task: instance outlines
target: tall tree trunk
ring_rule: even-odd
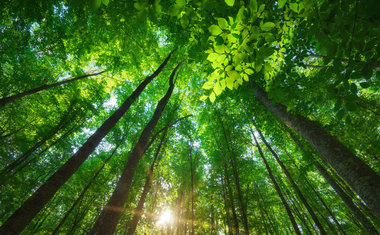
[[[225,190],[228,190],[229,196],[228,198],[229,200],[232,213],[232,217],[234,222],[234,232],[237,234],[239,234],[239,224],[236,211],[235,208],[233,193],[232,188],[230,183],[230,179],[227,170],[227,163],[225,163],[224,167],[225,177],[227,185],[227,189]]]
[[[181,218],[182,206],[183,194],[183,190],[181,190],[179,194],[179,197],[177,205],[177,215],[176,228],[177,226],[176,233],[178,235],[180,235],[181,231],[182,217]]]
[[[25,227],[53,196],[64,183],[69,179],[96,148],[102,140],[111,130],[122,117],[132,104],[134,100],[136,100],[144,89],[164,68],[173,53],[172,51],[165,60],[154,73],[146,78],[136,89],[121,106],[118,110],[113,113],[68,161],[56,172],[31,196],[27,200],[0,228],[0,234],[19,234]]]
[[[194,235],[194,171],[193,166],[192,149],[192,140],[190,143],[189,155],[190,159],[190,166],[191,180],[190,178],[191,184],[191,190],[190,194],[191,200],[191,234]]]
[[[20,156],[14,161],[1,170],[0,175],[2,175],[10,173],[15,170],[18,166],[22,164],[39,148],[52,138],[61,130],[65,128],[69,123],[66,115],[63,115],[63,116],[59,123],[56,125],[50,130],[49,131],[46,136],[44,136],[41,140],[36,143],[24,153]]]
[[[16,100],[39,92],[51,88],[63,85],[69,83],[89,77],[99,75],[105,72],[107,70],[96,73],[83,75],[84,76],[80,76],[63,81],[52,84],[49,84],[38,87],[21,93],[6,97],[0,99],[0,107],[3,106],[4,106]]]
[[[106,159],[101,167],[95,174],[83,189],[81,193],[78,197],[73,204],[65,214],[61,221],[60,222],[57,226],[52,233],[52,235],[53,235],[57,234],[60,228],[64,223],[70,214],[74,209],[80,200],[81,201],[85,194],[92,184],[96,179],[98,175],[99,175],[106,165],[116,152],[120,145],[119,143],[118,145],[116,145],[114,149],[107,159]]]
[[[322,204],[329,214],[339,229],[341,233],[341,234],[345,235],[346,233],[337,220],[335,216],[327,205],[323,198],[322,197],[319,193],[311,184],[307,178],[305,177],[304,179],[307,184],[312,190],[316,195],[319,200],[320,200]],[[293,163],[294,166],[299,170],[298,166],[296,164],[290,154],[285,150],[286,155],[290,158]]]
[[[365,228],[370,234],[379,234],[376,229],[369,220],[355,204],[352,200],[337,183],[333,178],[321,164],[314,160],[314,164],[317,169],[321,174],[343,201],[346,205]],[[292,133],[288,132],[287,132],[289,135],[304,154],[308,155],[308,154],[300,142]]]
[[[262,202],[263,207],[263,211],[267,218],[272,229],[274,235],[275,234],[279,234],[277,227],[276,227],[271,219],[271,215],[270,217],[267,211],[266,206],[266,205],[265,201],[261,195],[260,190],[258,186],[258,185],[255,184],[256,188],[257,195],[259,200]]]
[[[376,217],[380,220],[380,176],[340,142],[328,133],[316,123],[300,115],[294,115],[286,111],[286,107],[280,104],[273,105],[271,100],[268,98],[267,93],[254,84],[253,93],[256,98],[271,112],[278,118],[301,135],[304,138],[318,151],[325,161],[327,161],[336,171],[358,194],[366,203]]]
[[[340,196],[345,203],[346,205],[360,222],[364,227],[370,234],[379,234],[376,229],[372,224],[356,205],[354,203],[352,200],[343,190],[335,181],[321,164],[317,162],[314,163],[316,164],[314,164],[318,170],[332,187],[336,193]]]
[[[154,158],[150,168],[144,185],[142,195],[141,193],[140,199],[136,208],[134,212],[134,214],[129,226],[127,234],[130,235],[134,234],[142,214],[143,214],[143,210],[145,202],[145,200],[148,194],[151,187],[151,181],[153,174],[154,168],[156,164],[157,159],[163,145],[165,137],[167,132],[165,131],[160,141],[154,156]]]
[[[231,146],[230,147],[230,142],[227,136],[226,130],[223,123],[218,111],[217,112],[217,116],[222,127],[224,137],[226,142],[227,148],[229,152],[231,157],[230,160],[232,166],[235,183],[235,184],[237,191],[239,204],[240,212],[242,216],[243,223],[245,234],[249,234],[248,222],[246,212],[246,208],[245,204],[243,200],[242,192],[240,184],[239,175],[237,170],[236,161],[236,157],[234,152]]]
[[[275,188],[284,206],[291,221],[293,227],[296,234],[301,235],[301,233],[298,227],[293,215],[287,202],[284,197],[278,184],[276,180],[268,163],[265,158],[261,148],[253,132],[252,135],[255,141],[257,147],[259,151],[261,157],[267,169],[268,173]]]
[[[225,208],[227,223],[228,230],[228,234],[231,235],[233,234],[233,229],[231,221],[230,211],[229,209],[228,200],[226,192],[226,187],[224,183],[223,175],[221,175],[222,189],[222,191],[224,199]]]
[[[318,218],[302,193],[298,186],[295,182],[287,169],[283,163],[279,158],[277,154],[272,148],[266,140],[259,128],[255,126],[262,140],[266,146],[272,154],[283,171],[297,194],[299,198],[308,211],[317,227],[318,227],[320,234],[326,234],[326,232],[319,220]]]
[[[265,229],[266,234],[270,234],[270,230],[267,225],[266,220],[260,200],[259,196],[257,192],[255,194],[255,190],[253,190],[254,197],[256,197],[256,199],[259,209],[262,221],[264,226],[264,231]],[[254,181],[253,183],[254,187],[258,187],[255,183]]]
[[[120,217],[124,203],[128,194],[136,168],[144,152],[144,150],[161,115],[174,89],[174,84],[173,80],[176,73],[181,64],[180,62],[172,72],[169,79],[169,88],[164,97],[159,102],[153,115],[153,116],[142,132],[139,139],[129,157],[127,163],[114,192],[113,193],[109,201],[102,211],[90,233],[91,234],[95,234],[104,235],[113,234],[116,228],[117,223]]]

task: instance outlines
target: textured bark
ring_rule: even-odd
[[[316,123],[300,115],[294,115],[286,111],[286,107],[280,104],[273,105],[271,100],[268,98],[267,93],[255,85],[253,91],[254,96],[272,113],[283,122],[297,132],[313,146],[319,153],[335,170],[356,192],[366,203],[369,208],[378,219],[380,219],[380,176],[340,142],[328,133]]]
[[[326,232],[319,220],[303,194],[296,183],[283,163],[279,158],[277,154],[272,148],[266,140],[259,128],[255,126],[262,140],[266,146],[272,154],[283,171],[291,184],[297,195],[303,204],[306,208],[319,230],[320,234],[326,234]]]
[[[53,196],[58,190],[76,171],[95,149],[103,139],[122,117],[132,104],[134,100],[136,100],[144,89],[163,69],[172,55],[173,51],[152,75],[148,76],[136,89],[121,106],[118,110],[113,113],[68,161],[45,182],[8,220],[4,223],[0,229],[0,234],[19,234],[25,227]]]
[[[146,198],[150,190],[151,186],[151,181],[158,156],[163,145],[165,137],[166,137],[166,133],[165,131],[160,141],[157,149],[155,153],[153,161],[149,170],[147,176],[140,199],[136,208],[134,212],[134,215],[130,223],[127,234],[130,235],[134,234],[142,214],[143,214],[143,210]]]
[[[50,88],[56,87],[69,83],[89,77],[94,76],[96,76],[101,74],[107,71],[103,71],[96,73],[92,74],[88,74],[70,79],[52,84],[44,85],[21,93],[6,97],[0,99],[0,106],[4,106],[18,99],[37,93],[41,91],[46,90]]]
[[[301,235],[301,233],[298,227],[293,215],[287,202],[285,199],[277,182],[267,161],[266,160],[259,144],[253,132],[252,135],[255,141],[257,147],[259,151],[261,157],[265,165],[272,182],[275,188],[275,189],[279,196],[286,210],[293,227],[296,234]]]
[[[106,159],[101,167],[95,174],[83,189],[81,193],[78,197],[73,204],[65,214],[61,221],[60,222],[57,226],[52,233],[52,235],[57,234],[60,228],[65,222],[68,217],[74,209],[80,200],[81,201],[85,194],[97,177],[101,172],[116,152],[120,145],[121,144],[118,144],[111,153],[107,159]]]
[[[317,169],[334,190],[339,196],[354,215],[360,222],[370,234],[379,234],[375,227],[374,227],[370,221],[361,211],[355,204],[352,200],[350,196],[345,193],[345,192],[337,183],[333,178],[321,164],[314,160],[314,164]],[[304,154],[308,154],[300,142],[292,133],[288,132],[287,132],[289,135],[300,149],[301,149]]]
[[[123,209],[124,203],[128,194],[137,165],[143,154],[154,129],[173,91],[174,87],[173,80],[176,72],[181,64],[180,62],[172,72],[169,79],[169,88],[164,96],[157,105],[153,116],[142,132],[138,141],[132,151],[128,159],[127,163],[114,192],[113,193],[109,201],[102,211],[90,233],[91,234],[95,234],[104,235],[113,234]]]

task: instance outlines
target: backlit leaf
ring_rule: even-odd
[[[212,35],[216,36],[222,33],[222,31],[219,26],[215,25],[211,25],[208,29]]]
[[[234,5],[235,0],[225,0],[226,4],[231,7]]]

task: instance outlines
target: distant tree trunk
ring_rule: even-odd
[[[69,123],[67,119],[66,115],[64,115],[59,123],[50,130],[47,135],[42,138],[41,140],[36,143],[24,153],[20,156],[18,158],[3,169],[1,170],[0,175],[2,175],[10,173],[15,170],[18,166],[22,164],[39,148],[52,138],[61,130],[65,128]]]
[[[190,147],[189,151],[190,163],[191,183],[191,190],[190,194],[191,200],[191,234],[194,235],[194,171],[193,166],[192,149],[192,142],[190,142]]]
[[[211,206],[210,211],[211,209],[210,216],[210,221],[211,233],[212,235],[216,234],[215,218],[214,210],[214,206],[213,202],[211,204]],[[211,197],[211,201],[212,201],[214,201],[212,199]]]
[[[268,98],[267,93],[254,84],[253,93],[259,102],[278,118],[301,135],[304,138],[318,151],[325,161],[327,161],[336,171],[358,194],[366,203],[369,208],[378,219],[380,219],[380,176],[340,142],[328,133],[316,123],[300,115],[295,115],[286,111],[286,107],[280,104],[273,105],[271,100]]]
[[[0,99],[0,106],[4,106],[16,100],[24,97],[30,95],[34,94],[47,89],[63,85],[69,83],[89,77],[99,75],[105,72],[107,70],[92,74],[85,74],[87,75],[80,76],[63,81],[52,84],[44,85],[21,93],[6,97]]]
[[[230,213],[229,209],[228,200],[226,192],[226,188],[224,182],[223,175],[221,175],[222,189],[222,191],[224,199],[225,208],[227,223],[228,230],[228,234],[231,235],[233,234],[233,230],[232,226]]]
[[[312,190],[316,195],[321,202],[324,207],[327,211],[339,229],[341,233],[345,235],[346,233],[337,220],[335,216],[327,205],[326,203],[319,193],[311,184],[307,178],[306,177],[304,178],[307,184]],[[289,153],[285,150],[286,155],[291,159],[296,168],[299,169],[298,167]]]
[[[114,149],[107,159],[106,159],[101,167],[95,174],[83,189],[81,193],[70,208],[65,214],[61,221],[60,222],[57,226],[52,233],[52,235],[53,235],[57,234],[59,230],[75,207],[78,203],[80,201],[81,201],[85,194],[97,177],[99,175],[106,165],[116,152],[120,145],[120,143],[117,145],[116,145]]]
[[[140,199],[136,208],[134,212],[134,214],[129,226],[127,234],[130,235],[134,234],[142,214],[143,214],[143,210],[145,202],[145,200],[150,190],[151,186],[151,181],[153,174],[154,168],[156,164],[159,154],[164,142],[164,140],[166,136],[166,132],[165,131],[160,141],[156,151],[154,157],[153,161],[149,170],[147,176]]]
[[[227,163],[225,163],[224,167],[225,177],[227,185],[227,188],[229,195],[230,206],[232,211],[232,216],[234,223],[234,232],[237,234],[239,234],[239,224],[236,212],[234,203],[234,199],[231,185],[230,184],[230,179],[227,170]]]
[[[104,235],[113,234],[122,211],[123,206],[129,191],[136,168],[144,152],[144,150],[161,115],[174,89],[174,84],[173,80],[176,73],[181,64],[180,62],[172,72],[169,79],[169,88],[164,97],[159,102],[153,115],[153,116],[142,132],[139,139],[129,157],[127,163],[114,192],[106,206],[103,209],[90,233],[91,234],[95,234]],[[120,210],[115,210],[115,208],[119,208]]]
[[[265,201],[262,197],[258,185],[254,184],[254,185],[256,188],[257,195],[259,200],[260,201],[262,202],[263,210],[263,211],[267,218],[272,229],[274,235],[275,234],[279,234],[277,228],[274,224],[271,219],[271,215],[270,217],[267,211]]]
[[[163,69],[172,55],[173,51],[154,73],[146,78],[136,89],[121,106],[121,107],[112,114],[82,146],[60,169],[56,172],[31,196],[27,200],[0,228],[0,234],[19,234],[25,227],[53,196],[58,190],[76,171],[95,149],[103,139],[122,117],[132,104],[134,100],[136,100],[144,89]]]
[[[266,140],[259,128],[255,126],[262,140],[266,146],[272,154],[283,171],[297,194],[299,198],[308,211],[319,230],[320,234],[326,234],[326,232],[323,227],[318,218],[302,193],[298,186],[295,182],[287,169],[283,163],[279,158],[277,154],[272,148]]]
[[[246,206],[243,200],[242,192],[240,184],[239,176],[236,164],[236,157],[234,152],[231,146],[230,147],[230,142],[227,136],[226,130],[223,123],[218,111],[216,113],[222,128],[228,151],[229,152],[231,157],[230,160],[232,166],[235,183],[235,184],[237,191],[239,204],[240,212],[242,216],[242,218],[245,234],[249,234],[248,222],[246,212]]]
[[[181,190],[179,194],[180,195],[178,200],[177,207],[177,219],[176,228],[177,226],[176,233],[178,235],[180,235],[181,231],[182,217],[181,218],[182,206],[183,194],[183,190]]]
[[[255,194],[255,190],[253,190],[253,193],[256,198],[256,199],[259,209],[262,221],[264,226],[264,231],[265,229],[266,234],[270,234],[270,230],[267,225],[266,218],[264,214],[262,206],[260,200],[260,198],[257,192]],[[258,187],[255,183],[254,181],[253,183],[254,187]]]
[[[316,162],[314,164],[318,170],[332,187],[336,193],[340,196],[345,203],[346,205],[369,233],[370,234],[379,234],[376,229],[372,224],[356,205],[354,203],[352,200],[343,190],[335,181],[320,163]]]
[[[377,230],[362,212],[354,203],[352,200],[337,183],[333,178],[322,165],[318,162],[314,160],[314,165],[321,174],[343,201],[346,205],[365,228],[370,234],[378,234]],[[289,135],[304,154],[309,155],[304,148],[298,139],[291,133],[287,131]]]
[[[266,166],[268,173],[277,192],[284,206],[291,221],[293,227],[296,234],[301,235],[301,233],[298,227],[293,215],[287,202],[284,197],[278,184],[267,161],[266,160],[259,144],[253,132],[252,135],[255,141],[257,147],[259,151],[261,157],[263,161]]]

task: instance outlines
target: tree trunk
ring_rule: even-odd
[[[277,154],[272,148],[266,140],[263,135],[259,128],[255,126],[262,140],[266,146],[272,154],[283,171],[297,194],[299,198],[308,211],[317,227],[318,227],[320,234],[326,234],[326,232],[323,227],[318,218],[302,193],[298,186],[295,182],[287,169],[283,163],[279,158]]]
[[[173,80],[176,72],[181,64],[180,62],[172,72],[169,79],[169,88],[164,97],[158,103],[152,118],[142,132],[139,139],[129,157],[127,163],[116,188],[109,201],[103,209],[90,233],[91,234],[95,234],[104,235],[113,234],[116,228],[117,223],[120,217],[124,203],[128,194],[136,168],[142,156],[154,129],[173,91],[174,87]]]
[[[144,89],[163,69],[172,55],[173,51],[154,73],[146,78],[136,89],[121,106],[118,110],[113,113],[68,161],[56,172],[31,196],[27,200],[0,228],[0,234],[19,234],[25,227],[53,196],[58,190],[76,171],[95,149],[103,139],[122,117],[129,108],[133,102],[133,101],[137,99]]]
[[[233,230],[232,226],[230,213],[229,209],[228,200],[226,192],[226,189],[223,178],[224,178],[222,174],[221,176],[222,187],[222,191],[224,199],[225,208],[227,223],[228,230],[228,234],[231,235],[233,234]]]
[[[335,181],[321,164],[317,162],[314,163],[316,164],[314,164],[318,170],[332,187],[336,193],[340,196],[347,206],[355,216],[361,223],[369,233],[370,234],[378,234],[377,230],[367,218],[354,203],[352,200],[343,190]]]
[[[267,225],[266,220],[260,200],[259,196],[257,192],[255,194],[255,190],[253,190],[254,197],[256,197],[256,199],[259,209],[262,220],[266,234],[270,234],[270,230]],[[253,183],[254,187],[258,187],[255,183],[254,181]]]
[[[312,190],[316,195],[321,202],[324,207],[332,218],[334,222],[340,230],[341,234],[345,235],[346,233],[337,220],[335,216],[327,205],[323,198],[322,197],[319,193],[311,184],[307,178],[306,177],[304,178],[307,184]],[[293,159],[287,151],[285,150],[286,155],[292,160],[294,166],[298,169],[299,169],[297,165],[296,164]]]
[[[314,164],[317,169],[321,174],[343,201],[346,205],[365,228],[370,234],[378,234],[377,230],[367,218],[361,211],[354,203],[352,200],[337,183],[333,178],[321,164],[314,160]],[[299,141],[294,135],[289,132],[287,132],[299,148],[300,148],[303,153],[308,155],[304,148]]]
[[[57,234],[60,228],[64,223],[70,214],[74,209],[80,200],[81,201],[85,194],[97,177],[101,172],[112,157],[116,152],[120,145],[119,143],[114,149],[107,159],[106,159],[101,167],[95,174],[87,184],[84,188],[81,193],[70,208],[65,214],[61,221],[60,222],[57,226],[52,233],[52,235],[53,235]]]
[[[375,216],[380,220],[380,176],[340,142],[328,133],[316,123],[300,115],[294,115],[286,111],[286,107],[280,104],[273,105],[271,100],[268,98],[267,93],[255,85],[253,93],[256,98],[271,112],[278,118],[301,135],[304,138],[318,151],[325,161],[327,161],[336,171],[358,194],[366,203]]]
[[[191,234],[194,235],[194,171],[193,166],[192,149],[192,142],[190,142],[190,147],[189,151],[190,159],[190,163],[191,183],[191,190],[190,194],[191,200]]]
[[[107,70],[92,74],[88,74],[70,79],[52,84],[44,85],[21,93],[6,97],[0,99],[0,107],[3,106],[4,106],[16,100],[39,92],[51,88],[63,85],[69,83],[89,77],[99,75],[105,72]]]
[[[255,141],[257,147],[259,151],[261,157],[263,161],[266,166],[268,173],[277,192],[284,206],[291,221],[293,227],[296,234],[301,235],[301,233],[299,229],[292,213],[289,206],[284,197],[276,180],[268,163],[265,158],[260,146],[253,132],[252,135]]]
[[[226,131],[224,127],[224,125],[221,119],[218,110],[217,112],[217,116],[221,124],[224,136],[226,142],[227,148],[231,156],[230,161],[232,166],[235,183],[235,184],[237,191],[239,204],[240,212],[242,216],[243,223],[245,234],[249,234],[248,222],[246,212],[246,208],[245,204],[243,200],[242,192],[240,184],[239,175],[237,169],[236,162],[236,158],[235,154],[230,145],[230,141],[228,140]]]
[[[232,215],[234,223],[234,232],[237,234],[239,234],[239,223],[238,221],[236,212],[234,203],[234,199],[231,185],[230,184],[230,179],[227,170],[227,164],[225,163],[224,167],[225,175],[227,186],[227,188],[229,195],[230,206],[232,211]]]
[[[136,208],[134,212],[134,215],[130,223],[127,234],[130,235],[134,234],[142,214],[143,214],[143,210],[145,202],[145,200],[148,194],[151,187],[151,181],[153,174],[154,168],[159,154],[164,142],[165,137],[167,132],[164,132],[164,133],[160,141],[157,149],[152,163],[147,176],[146,181],[144,185],[142,195],[141,193],[140,199]]]

